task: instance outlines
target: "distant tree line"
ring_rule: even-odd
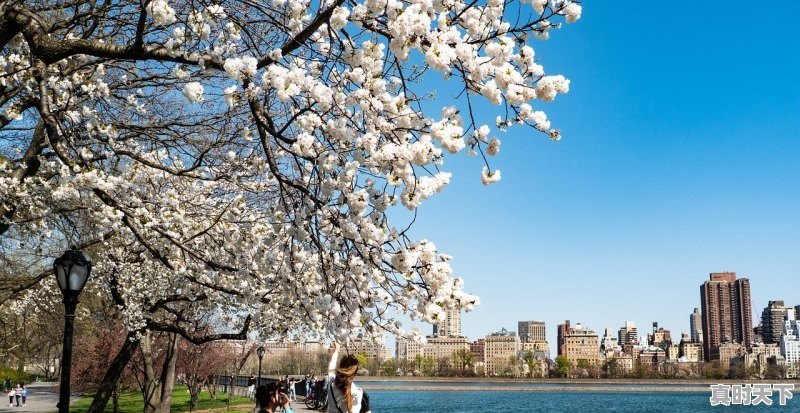
[[[564,356],[556,356],[555,365],[551,374],[556,377],[571,378],[623,378],[646,379],[786,379],[786,367],[781,365],[769,364],[762,366],[755,364],[748,367],[741,363],[732,363],[730,367],[726,369],[716,360],[710,362],[684,363],[661,363],[657,365],[650,365],[642,363],[635,363],[632,369],[628,369],[616,359],[610,358],[598,364],[591,363],[587,360],[580,360],[576,363],[572,363]]]

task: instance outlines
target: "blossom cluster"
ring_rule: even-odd
[[[445,158],[464,151],[484,156],[480,180],[486,185],[500,180],[501,172],[490,167],[487,157],[501,154],[498,133],[516,124],[528,125],[555,140],[561,136],[538,106],[570,90],[566,77],[546,74],[529,42],[581,17],[580,2],[567,0],[524,1],[518,16],[509,20],[506,2],[447,0],[366,0],[345,5],[340,1],[275,0],[266,4],[198,4],[175,0],[151,0],[142,15],[113,3],[107,18],[98,16],[94,33],[79,24],[53,25],[49,47],[64,47],[63,57],[53,63],[38,54],[37,36],[17,34],[0,55],[0,86],[16,93],[1,106],[0,125],[22,126],[31,132],[26,140],[0,140],[0,214],[13,230],[4,236],[58,236],[58,218],[79,214],[84,225],[111,231],[96,250],[98,282],[115,285],[117,303],[129,328],[139,328],[157,316],[151,308],[171,296],[219,312],[233,321],[248,313],[262,336],[304,334],[344,339],[357,333],[369,336],[387,332],[411,337],[398,320],[399,314],[433,323],[449,308],[473,309],[479,302],[452,273],[450,258],[428,240],[414,241],[406,224],[389,219],[393,206],[414,210],[449,184],[453,174],[443,170]],[[462,99],[432,113],[424,79],[429,72],[446,78],[463,90]],[[499,116],[494,128],[475,119],[474,100],[497,106]],[[141,46],[128,46],[132,32],[141,37]],[[65,20],[85,18],[66,14],[48,17]]]

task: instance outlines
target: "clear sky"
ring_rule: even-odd
[[[553,355],[556,325],[566,319],[585,324],[599,332],[608,326],[615,330],[631,319],[645,332],[654,320],[677,335],[688,330],[689,313],[700,305],[699,288],[710,272],[733,271],[751,280],[754,321],[769,300],[782,299],[792,305],[800,304],[800,48],[796,17],[800,14],[800,1],[771,1],[767,7],[749,1],[701,2],[586,1],[581,20],[552,34],[550,41],[532,43],[548,74],[563,74],[571,80],[571,91],[548,104],[536,103],[563,132],[562,142],[551,143],[542,135],[515,128],[502,135],[502,150],[491,166],[502,171],[502,182],[485,188],[480,184],[480,159],[463,156],[448,160],[443,169],[454,173],[450,187],[421,206],[415,229],[416,237],[433,240],[442,251],[454,256],[453,269],[466,280],[467,291],[480,295],[483,305],[462,317],[463,331],[471,340],[503,327],[515,331],[517,320],[544,319]]]

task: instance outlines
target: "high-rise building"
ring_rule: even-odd
[[[545,321],[518,321],[518,333],[521,343],[546,342],[545,327]]]
[[[484,359],[485,371],[487,375],[504,374],[503,370],[509,367],[509,362],[512,356],[516,356],[519,352],[520,346],[519,338],[515,332],[502,329],[501,331],[487,335],[485,338]]]
[[[763,377],[771,360],[783,359],[781,356],[780,346],[777,344],[754,343],[748,351],[747,353],[740,357],[734,361],[742,363],[746,371],[757,373],[754,375]]]
[[[546,339],[545,328],[545,322],[535,320],[533,321],[518,321],[518,334],[520,339],[521,351],[537,353],[535,352],[542,352],[549,359],[549,346]]]
[[[422,355],[422,344],[414,340],[410,340],[406,338],[401,337],[397,336],[396,341],[395,356],[398,360],[402,360],[409,361],[414,360],[417,356]]]
[[[785,359],[786,367],[786,377],[795,379],[800,377],[800,321],[797,316],[798,313],[791,309],[787,311],[786,318],[784,322],[784,333],[781,338],[781,353]]]
[[[690,331],[691,341],[695,343],[699,343],[703,342],[702,317],[702,313],[699,308],[694,308],[693,314],[690,314]]]
[[[534,342],[520,342],[520,351],[533,353],[533,355],[541,354],[544,358],[549,359],[550,357],[550,350],[547,341],[538,341]]]
[[[464,337],[431,337],[427,338],[426,342],[422,343],[397,336],[396,341],[395,357],[400,360],[411,361],[415,360],[419,356],[430,357],[438,361],[446,360],[448,365],[453,366],[453,353],[457,351],[469,351],[471,348],[471,343]],[[366,353],[368,358],[370,358],[369,353]]]
[[[619,345],[623,346],[629,343],[638,343],[638,334],[637,329],[633,321],[626,321],[625,326],[619,329],[618,336],[618,341]]]
[[[712,353],[709,358],[709,360],[718,360],[721,368],[725,372],[729,371],[731,364],[731,360],[746,354],[746,347],[739,343],[726,342],[712,348]]]
[[[458,351],[470,351],[470,344],[467,338],[463,337],[434,337],[432,338],[428,338],[426,343],[421,348],[422,355],[426,357],[430,357],[438,361],[446,360],[448,365],[455,367],[464,368],[467,366],[459,366],[453,364],[454,353]]]
[[[606,328],[600,346],[600,351],[607,355],[613,355],[617,353],[621,352],[621,347],[619,346],[618,337],[613,334],[613,330],[610,328]]]
[[[469,346],[471,351],[475,357],[476,361],[482,363],[485,361],[485,338],[480,338],[473,342],[470,342]]]
[[[679,344],[675,343],[671,343],[664,349],[665,351],[667,360],[673,361],[677,361],[680,357],[680,348]]]
[[[565,339],[568,332],[570,328],[570,320],[566,320],[564,324],[559,324],[557,328],[557,355],[565,355],[566,349],[565,345],[566,345]]]
[[[366,340],[362,338],[352,338],[345,348],[348,354],[360,354],[364,356],[369,360],[374,360],[379,363],[392,357],[389,349],[381,343],[375,342],[370,340]]]
[[[311,357],[317,354],[325,352],[327,347],[321,342],[304,342],[282,341],[268,341],[262,343],[261,346],[265,348],[265,353],[269,357],[276,358],[287,357],[291,354],[300,354],[306,357]]]
[[[768,344],[779,344],[784,328],[784,322],[788,308],[784,304],[783,300],[768,301],[768,306],[762,311],[761,320],[762,330],[761,332],[763,343]]]
[[[569,330],[565,336],[565,355],[573,366],[577,365],[580,360],[584,360],[591,364],[595,364],[600,360],[598,334],[579,323]]]
[[[461,330],[461,314],[459,309],[447,309],[445,318],[438,323],[433,325],[433,337],[462,337]]]
[[[711,360],[712,354],[719,354],[718,351],[711,352],[724,343],[737,343],[749,347],[754,341],[749,279],[745,278],[737,279],[735,272],[710,273],[710,279],[700,286],[703,332],[704,352],[707,362]]]
[[[761,323],[759,321],[758,325],[753,328],[754,339],[754,343],[755,342],[763,343],[763,327]]]
[[[683,357],[686,362],[700,362],[704,360],[703,353],[703,348],[701,343],[697,343],[688,341],[682,341],[679,346],[680,356]]]
[[[658,347],[665,350],[672,342],[671,336],[671,332],[662,327],[654,330],[652,333],[648,334],[648,345]]]
[[[640,365],[644,365],[657,366],[666,360],[666,353],[663,349],[655,347],[651,347],[643,349],[640,353],[638,361]]]

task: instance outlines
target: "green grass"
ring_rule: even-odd
[[[121,395],[119,401],[119,413],[142,413],[144,405],[143,398],[140,392],[126,392]],[[221,392],[217,392],[217,400],[212,400],[208,392],[204,391],[199,395],[198,406],[193,410],[225,409],[229,395]],[[190,409],[190,396],[185,387],[176,387],[173,393],[173,399],[170,412],[188,412]],[[92,395],[88,395],[81,398],[77,401],[71,404],[70,411],[76,413],[85,413],[90,405],[93,399]],[[249,398],[240,396],[232,396],[228,405],[233,406],[254,403]],[[105,412],[112,412],[112,400],[110,399],[106,407]]]

